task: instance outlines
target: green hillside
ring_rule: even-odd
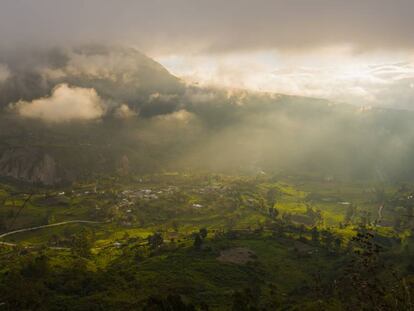
[[[411,213],[411,185],[356,183],[323,180],[319,178],[275,175],[242,176],[170,173],[166,174],[103,178],[54,189],[29,187],[24,191],[17,190],[16,185],[2,185],[1,199],[3,203],[1,214],[3,232],[70,221],[87,220],[97,223],[71,223],[3,236],[1,242],[6,242],[1,248],[1,298],[11,310],[275,310],[346,310],[351,307],[366,308],[373,303],[387,310],[409,309],[413,286],[412,268],[413,250]]]

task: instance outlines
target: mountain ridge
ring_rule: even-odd
[[[51,185],[90,177],[99,172],[114,174],[123,170],[120,163],[127,157],[130,174],[139,174],[168,170],[257,171],[311,171],[322,176],[341,176],[345,178],[378,178],[378,173],[391,179],[395,177],[412,178],[414,170],[414,147],[410,133],[414,132],[411,112],[379,109],[363,110],[346,104],[334,104],[326,100],[284,95],[220,89],[185,85],[159,64],[135,50],[102,48],[94,47],[66,53],[66,58],[58,53],[52,57],[55,61],[42,61],[52,65],[37,68],[46,76],[45,89],[64,83],[88,90],[95,90],[104,115],[93,120],[47,121],[35,117],[24,117],[10,107],[0,114],[0,174],[28,182],[38,182]],[[43,108],[56,104],[54,96],[47,92],[41,95]],[[20,68],[10,76],[17,82],[18,71],[31,71]],[[39,100],[31,101],[27,96],[25,105],[39,104]],[[0,87],[0,97],[8,85],[3,83]],[[31,95],[40,93],[35,83]],[[66,109],[72,109],[70,97]]]

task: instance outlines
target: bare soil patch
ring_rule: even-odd
[[[246,264],[246,263],[254,261],[256,258],[256,256],[253,251],[252,251],[247,248],[243,248],[239,247],[240,248],[233,248],[221,251],[220,256],[216,258],[221,262],[239,264]]]

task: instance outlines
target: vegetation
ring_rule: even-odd
[[[0,190],[0,215],[3,233],[25,228],[41,227],[34,230],[2,235],[0,249],[0,310],[317,310],[412,310],[414,293],[414,242],[413,185],[382,184],[380,192],[368,182],[363,184],[310,178],[304,183],[301,177],[276,175],[242,176],[168,173],[155,175],[102,177],[69,186],[49,188],[3,183]],[[94,221],[90,223],[66,222],[75,220]],[[43,227],[57,222],[63,225]]]

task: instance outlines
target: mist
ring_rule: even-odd
[[[42,152],[52,154],[61,167],[70,167],[74,175],[91,171],[115,172],[121,158],[129,158],[131,172],[158,172],[167,170],[257,173],[280,173],[293,174],[299,172],[348,179],[410,179],[412,175],[414,147],[412,143],[414,130],[411,120],[412,112],[376,108],[364,109],[351,105],[336,103],[326,100],[236,89],[190,85],[172,75],[160,65],[134,49],[103,46],[84,46],[79,48],[26,51],[2,59],[8,74],[0,84],[3,122],[1,136],[5,150],[13,147],[13,132],[26,137],[28,146],[42,146]],[[64,156],[54,145],[62,144],[62,138],[68,143]],[[78,145],[83,147],[82,159],[76,158]]]
[[[181,311],[232,310],[413,310],[414,279],[414,0],[107,0],[0,0],[0,310],[160,310]]]

